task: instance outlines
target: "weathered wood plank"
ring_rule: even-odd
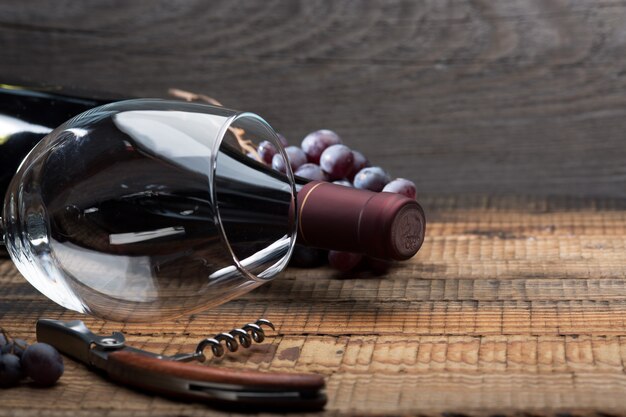
[[[626,43],[622,34],[626,5],[618,1],[502,1],[494,2],[393,0],[375,4],[365,1],[266,2],[224,1],[203,2],[161,0],[147,4],[118,1],[0,2],[1,82],[45,83],[138,96],[163,96],[171,86],[213,95],[232,107],[260,113],[295,142],[316,128],[335,128],[352,147],[359,148],[394,175],[416,179],[421,192],[533,193],[545,195],[625,195],[623,132],[626,126]]]
[[[193,316],[152,324],[118,324],[81,316],[54,305],[26,283],[8,262],[0,262],[0,322],[16,336],[32,340],[36,318],[84,319],[93,330],[105,333],[123,329],[130,343],[157,353],[173,354],[192,350],[199,339],[263,316],[275,321],[277,333],[269,332],[267,342],[220,359],[212,359],[211,364],[252,369],[320,373],[327,378],[330,401],[326,414],[425,414],[458,413],[477,415],[529,413],[546,416],[565,411],[590,416],[598,413],[621,414],[626,408],[626,397],[620,394],[626,385],[626,276],[626,253],[622,236],[626,228],[626,212],[619,201],[521,198],[435,197],[425,200],[432,218],[424,248],[411,262],[396,266],[386,277],[340,278],[326,267],[311,270],[291,269],[273,282],[237,300]],[[53,406],[62,414],[87,410],[109,415],[126,410],[135,413],[202,415],[213,412],[201,405],[177,403],[132,392],[93,375],[70,360],[62,384],[50,390],[35,390],[25,387],[0,392],[0,401],[29,415],[38,415]]]
[[[240,353],[238,358],[213,361],[218,365],[282,371],[314,371],[328,376],[329,412],[364,414],[413,413],[438,414],[443,410],[474,415],[485,415],[522,410],[527,413],[548,414],[564,410],[575,410],[583,414],[592,414],[598,410],[608,413],[623,411],[626,401],[620,393],[626,384],[623,366],[625,351],[623,338],[587,337],[540,337],[529,340],[519,336],[490,338],[452,337],[393,338],[385,337],[323,337],[282,337],[270,339],[269,343]],[[68,361],[67,374],[62,383],[50,390],[33,390],[26,387],[17,388],[3,403],[10,407],[23,407],[26,395],[32,402],[32,408],[48,409],[53,405],[58,411],[101,408],[103,396],[114,400],[107,403],[109,410],[180,412],[206,411],[202,406],[191,404],[184,405],[157,398],[150,399],[142,394],[120,388],[92,375],[80,365]],[[189,349],[188,339],[153,336],[131,337],[133,344],[158,352],[173,353]],[[51,394],[61,399],[50,403]]]
[[[401,414],[623,414],[626,409],[624,360],[626,355],[626,191],[624,174],[626,117],[626,43],[622,32],[626,6],[623,2],[561,1],[460,1],[318,2],[164,1],[130,3],[111,0],[104,2],[0,2],[0,82],[45,83],[138,96],[163,96],[171,86],[213,95],[232,107],[258,112],[296,143],[306,132],[323,127],[338,130],[346,142],[395,174],[417,180],[429,220],[427,240],[419,256],[382,277],[360,274],[361,279],[341,279],[329,269],[288,270],[281,278],[238,300],[194,316],[152,325],[122,325],[131,343],[157,352],[172,353],[191,350],[199,338],[265,315],[279,326],[268,342],[213,363],[254,369],[320,372],[327,377],[330,401],[326,415]],[[0,415],[36,416],[217,415],[202,405],[171,402],[117,387],[69,360],[61,384],[47,391],[24,387],[0,391]],[[34,322],[40,317],[69,319],[82,318],[49,302],[23,281],[10,262],[0,262],[0,322],[16,336],[34,340]],[[89,327],[104,332],[121,329],[119,324],[86,318]]]

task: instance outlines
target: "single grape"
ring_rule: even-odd
[[[28,346],[28,343],[22,339],[16,338],[2,346],[0,349],[1,354],[13,354],[19,357],[21,357],[23,353]]]
[[[328,180],[327,176],[321,168],[320,166],[312,163],[306,163],[298,168],[295,174],[301,177],[314,181],[326,181]]]
[[[386,172],[381,167],[366,167],[359,171],[355,177],[353,182],[355,188],[364,189],[376,192],[380,192],[390,180]]]
[[[267,164],[271,164],[274,156],[277,152],[275,145],[268,141],[262,141],[258,146],[257,151],[261,160]]]
[[[335,184],[344,186],[352,188],[353,186],[351,182],[345,179],[341,179],[343,180],[339,180],[333,181],[333,184]]]
[[[286,153],[292,169],[294,171],[307,162],[306,154],[304,153],[302,149],[296,146],[290,146],[285,148]]]
[[[275,154],[272,160],[272,168],[280,172],[285,173],[286,171],[286,165],[283,156],[280,154]]]
[[[336,133],[330,130],[322,129],[308,134],[303,140],[301,146],[307,157],[309,162],[319,164],[321,155],[325,149],[332,145],[342,144],[342,141]]]
[[[322,168],[328,175],[330,179],[340,179],[346,177],[351,171],[353,167],[353,153],[347,146],[340,144],[329,146],[323,153],[320,158],[320,165]]]
[[[325,251],[322,250],[301,245],[295,245],[289,264],[291,266],[303,268],[311,268],[319,266],[323,263],[324,259]]]
[[[307,162],[307,158],[304,152],[299,148],[295,146],[290,146],[285,149],[292,171],[296,171],[299,167]],[[286,167],[285,162],[281,154],[277,153],[272,160],[272,167],[280,172],[285,173],[286,171]]]
[[[287,147],[288,146],[288,142],[285,136],[280,133],[277,133],[277,137],[278,137],[283,147]]]
[[[17,385],[22,378],[23,374],[19,357],[13,354],[8,353],[0,356],[0,387],[11,387]]]
[[[411,181],[403,178],[397,178],[390,182],[384,187],[382,191],[385,192],[398,193],[412,199],[416,199],[416,188],[415,184]]]
[[[362,261],[363,255],[355,253],[336,251],[331,250],[328,255],[328,259],[330,266],[342,272],[347,272],[355,268]]]
[[[60,378],[64,371],[63,359],[57,350],[52,346],[45,343],[35,343],[27,348],[22,356],[21,363],[25,374],[33,380],[36,385],[44,386],[48,386],[52,385]]]
[[[347,177],[351,182],[357,173],[362,169],[370,166],[370,162],[361,152],[353,150],[353,169]]]

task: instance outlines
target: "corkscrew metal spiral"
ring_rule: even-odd
[[[275,331],[274,325],[269,320],[261,318],[252,323],[248,323],[241,327],[233,329],[228,332],[223,332],[211,337],[202,340],[197,346],[195,352],[188,354],[183,354],[175,355],[173,359],[179,361],[187,361],[196,360],[203,362],[207,359],[204,352],[209,346],[214,357],[222,357],[227,351],[233,352],[237,351],[240,345],[245,348],[249,348],[253,341],[257,343],[262,343],[265,338],[265,331],[261,326],[265,325]]]

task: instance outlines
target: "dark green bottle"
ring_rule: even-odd
[[[73,117],[89,109],[114,101],[90,97],[84,94],[73,95],[67,94],[59,88],[34,89],[0,83],[0,208],[9,184],[21,162],[30,151],[46,134]],[[4,246],[0,245],[0,256],[7,256]]]
[[[42,89],[38,90],[4,84],[0,84],[0,202],[2,201],[9,183],[21,162],[28,152],[49,132],[71,118],[89,109],[114,101],[68,95],[64,93],[59,89]]]

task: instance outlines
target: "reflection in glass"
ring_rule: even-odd
[[[246,154],[239,132],[256,142],[268,140],[281,149],[280,142],[269,125],[256,115],[206,105],[156,100],[131,100],[102,106],[82,114],[56,129],[40,142],[23,162],[8,190],[3,216],[6,244],[12,258],[22,273],[37,289],[56,302],[70,309],[114,320],[149,321],[199,310],[222,303],[254,288],[285,268],[294,243],[296,219],[291,209],[294,199],[293,175],[273,171]]]

